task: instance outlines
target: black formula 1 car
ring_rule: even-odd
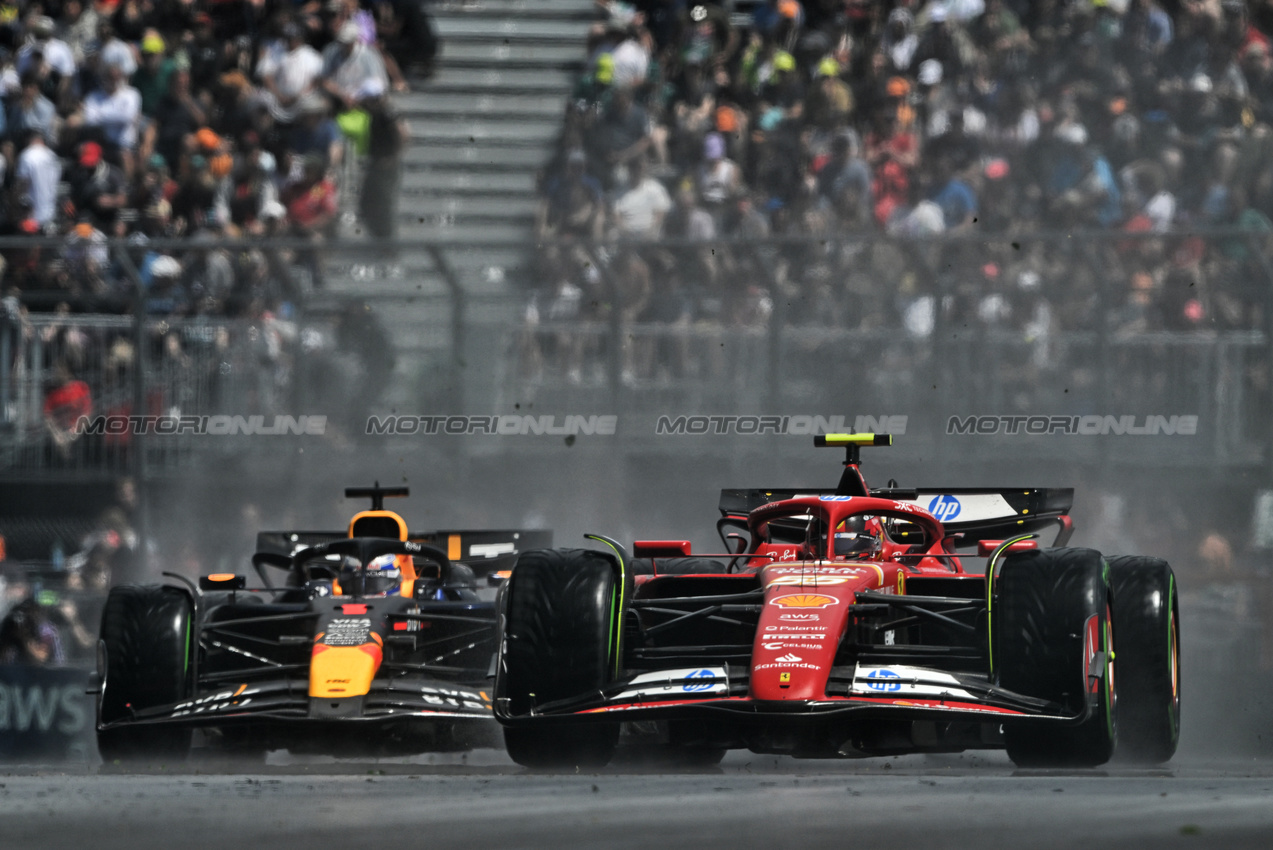
[[[551,545],[551,531],[461,531],[414,534],[399,514],[382,509],[384,497],[407,496],[407,489],[377,487],[346,489],[347,498],[371,497],[373,509],[355,514],[345,532],[261,532],[252,562],[263,586],[248,588],[243,574],[212,574],[193,582],[168,572],[172,585],[113,587],[103,612],[98,660],[97,723],[99,751],[106,762],[135,757],[183,757],[197,728],[209,747],[258,754],[273,748],[336,754],[407,754],[430,750],[455,750],[499,740],[491,714],[490,683],[495,645],[494,587],[524,548]]]
[[[1160,763],[1174,755],[1180,727],[1180,653],[1175,580],[1167,562],[1143,556],[1108,558],[1091,549],[1067,548],[1073,490],[1036,488],[881,490],[868,488],[859,471],[859,446],[892,444],[885,434],[819,436],[815,444],[845,447],[849,458],[837,489],[723,490],[717,527],[727,552],[696,555],[685,540],[640,541],[631,555],[616,541],[594,536],[605,550],[572,549],[525,552],[503,591],[495,708],[511,756],[526,767],[598,766],[610,760],[622,731],[632,745],[648,744],[681,763],[716,763],[730,747],[802,757],[851,757],[1003,747],[1018,765],[1094,767],[1118,753],[1141,762]],[[1054,530],[1053,548],[1041,548],[1038,536]]]

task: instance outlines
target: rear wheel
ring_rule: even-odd
[[[1088,718],[1077,725],[1036,724],[1005,724],[1005,737],[1009,758],[1022,767],[1092,767],[1110,760],[1116,742],[1116,699],[1113,651],[1112,599],[1106,563],[1100,553],[1089,549],[1052,549],[1013,554],[1005,561],[996,589],[993,653],[1002,686],[1018,693],[1053,701],[1075,715],[1088,710]]]
[[[499,689],[513,716],[523,716],[554,702],[597,693],[613,676],[619,651],[622,586],[609,556],[589,550],[533,550],[520,556],[507,585]],[[531,768],[601,767],[610,761],[618,736],[618,723],[577,723],[550,721],[504,729],[508,752],[515,762]]]
[[[1179,738],[1181,710],[1178,605],[1173,573],[1168,563],[1162,559],[1139,556],[1126,556],[1110,559],[1111,579],[1114,594],[1113,617],[1119,636],[1116,664],[1119,689],[1119,759],[1136,763],[1155,764],[1167,761],[1175,754]]]
[[[102,615],[101,638],[105,654],[103,687],[99,711],[99,726],[131,718],[144,709],[176,703],[188,694],[188,665],[193,637],[193,613],[190,598],[177,588],[154,586],[118,586],[111,590]],[[190,747],[191,729],[168,725],[126,725],[98,731],[98,750],[104,762],[145,759],[184,760]]]

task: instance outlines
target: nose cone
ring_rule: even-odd
[[[374,641],[357,646],[330,646],[320,643],[315,644],[311,659],[309,696],[321,698],[337,698],[366,695],[384,656],[380,644]]]
[[[810,589],[785,585],[770,585],[753,647],[753,664],[750,685],[752,697],[762,700],[809,700],[824,697],[828,677],[853,594],[839,585],[834,590]]]

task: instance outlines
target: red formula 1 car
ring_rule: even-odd
[[[1017,765],[1094,767],[1116,754],[1152,764],[1174,754],[1181,720],[1176,583],[1165,560],[1136,556],[1109,558],[1092,549],[1062,548],[1071,534],[1069,488],[870,490],[859,472],[859,446],[892,444],[886,435],[841,434],[815,438],[817,445],[846,447],[845,471],[836,490],[723,490],[718,529],[729,553],[695,556],[685,541],[637,541],[631,557],[618,542],[594,536],[606,550],[534,550],[521,554],[501,600],[495,708],[511,757],[527,767],[598,766],[610,760],[622,731],[634,746],[647,743],[680,763],[714,763],[730,748],[806,757],[848,757],[1005,747]],[[1039,534],[1055,531],[1052,549],[1040,546]]]

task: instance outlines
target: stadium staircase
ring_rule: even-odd
[[[385,407],[412,410],[422,403],[451,400],[430,390],[430,378],[451,369],[451,278],[463,286],[469,323],[504,327],[520,308],[519,285],[526,268],[536,202],[536,175],[548,160],[561,130],[563,111],[584,58],[586,33],[597,12],[593,0],[455,0],[431,4],[430,12],[440,44],[434,75],[394,101],[411,128],[401,185],[399,235],[402,240],[497,243],[472,250],[449,250],[441,258],[422,248],[405,250],[396,258],[333,258],[318,304],[361,299],[373,308],[398,351],[396,372]],[[492,340],[471,331],[466,338],[462,381],[466,396],[478,404],[492,397],[481,384],[494,381]],[[358,241],[359,225],[346,223],[347,238]]]

